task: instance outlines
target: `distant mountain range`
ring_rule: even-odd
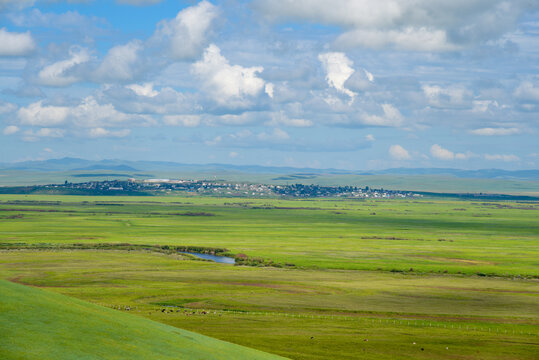
[[[186,164],[173,162],[153,161],[102,160],[96,161],[66,157],[61,159],[54,159],[39,161],[29,161],[13,163],[0,163],[0,170],[12,170],[46,172],[114,171],[134,173],[142,171],[147,172],[174,172],[220,174],[232,173],[267,174],[331,175],[404,175],[408,176],[421,175],[447,175],[464,178],[503,179],[539,180],[539,170],[511,170],[491,169],[469,170],[446,168],[396,168],[373,171],[352,171],[336,169],[324,169],[262,166],[254,165],[204,164]]]

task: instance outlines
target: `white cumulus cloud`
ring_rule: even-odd
[[[356,71],[350,66],[353,66],[353,62],[343,52],[329,52],[319,54],[318,58],[321,62],[326,73],[326,78],[328,85],[349,96],[353,99],[357,94],[345,87],[344,84],[351,76]]]
[[[207,43],[207,36],[213,21],[218,15],[217,7],[207,1],[202,1],[198,4],[187,8],[179,12],[175,18],[169,21],[162,21],[160,24],[153,37],[154,41],[168,42],[172,57],[178,60],[193,59],[198,57]]]
[[[513,162],[520,161],[520,159],[518,156],[511,154],[485,154],[484,156],[486,160],[492,161],[496,161]]]
[[[153,123],[150,117],[144,115],[130,114],[118,111],[112,104],[101,104],[92,96],[88,96],[78,105],[69,109],[69,115],[72,122],[76,127],[91,128],[123,126],[127,124],[139,124],[143,125]]]
[[[458,86],[443,87],[436,85],[423,85],[422,88],[424,94],[430,106],[438,108],[460,108],[472,106],[472,100],[471,102],[472,92],[464,87]]]
[[[365,114],[361,116],[360,121],[362,124],[374,126],[395,127],[402,125],[403,121],[403,117],[399,110],[390,104],[382,104],[383,115],[377,115]]]
[[[266,83],[264,92],[271,98],[275,97],[274,96],[274,84],[270,83]]]
[[[412,158],[409,153],[406,149],[399,145],[391,145],[389,148],[389,154],[393,159],[398,160],[409,160]]]
[[[101,104],[92,96],[88,96],[75,106],[63,106],[43,105],[43,101],[39,101],[31,104],[26,107],[21,107],[17,113],[17,117],[21,125],[26,125],[48,127],[61,125],[65,127],[76,128],[95,128],[122,127],[128,125],[147,125],[155,123],[151,117],[146,115],[130,114],[119,111],[111,104]]]
[[[173,126],[196,127],[201,123],[201,117],[197,115],[167,115],[163,117],[163,122],[167,125]]]
[[[193,64],[191,68],[192,73],[199,77],[202,81],[202,86],[213,98],[217,103],[231,107],[240,107],[246,105],[246,98],[257,96],[264,89],[265,81],[256,75],[263,71],[263,67],[243,67],[239,65],[230,65],[229,61],[220,53],[220,49],[215,45],[211,44],[204,52],[202,60]]]
[[[398,145],[391,145],[389,149],[389,153],[392,158],[396,160],[407,160],[411,159],[411,157],[408,151],[400,145],[396,144]]]
[[[92,138],[111,137],[125,137],[129,135],[131,131],[128,129],[117,130],[115,131],[110,130],[100,127],[89,129],[88,136]]]
[[[407,27],[402,29],[396,30],[360,29],[344,33],[337,40],[337,45],[344,47],[351,47],[358,46],[374,48],[381,48],[391,46],[398,49],[414,51],[432,51],[437,52],[457,50],[461,47],[451,43],[447,37],[447,33],[443,30],[435,30],[425,27],[416,28],[412,27]]]
[[[70,56],[68,59],[59,61],[45,67],[38,73],[38,80],[40,84],[48,86],[56,86],[60,87],[64,86],[68,86],[76,82],[81,81],[79,77],[69,72],[77,65],[90,61],[90,56],[88,50],[84,48],[76,47],[72,47],[69,51]]]
[[[444,148],[437,144],[433,144],[430,150],[431,155],[436,158],[442,160],[452,160],[455,158],[455,154],[451,151]]]
[[[1,102],[0,100],[0,114],[4,114],[12,112],[16,110],[17,108],[18,107],[14,104],[7,102]]]
[[[11,32],[8,31],[4,28],[0,28],[0,56],[20,56],[27,55],[35,49],[36,45],[29,31],[23,33]]]
[[[40,128],[36,133],[32,130],[28,130],[24,132],[23,140],[31,142],[38,141],[40,137],[41,138],[45,137],[46,138],[60,138],[64,137],[65,133],[65,129],[53,128]]]
[[[492,128],[488,127],[486,128],[482,128],[471,130],[470,133],[475,135],[486,136],[498,136],[519,134],[521,132],[520,129],[516,128]]]
[[[149,97],[151,98],[156,96],[159,95],[159,92],[153,89],[153,84],[151,83],[145,83],[140,85],[138,84],[134,84],[128,85],[125,87],[136,93],[137,95],[142,96]]]
[[[39,101],[29,105],[26,107],[22,107],[17,111],[17,116],[21,123],[25,125],[42,126],[53,126],[61,124],[65,122],[69,114],[69,108],[62,106],[43,106],[43,101]]]
[[[106,81],[114,80],[121,81],[128,81],[133,79],[137,71],[136,67],[139,59],[138,53],[142,48],[142,43],[138,40],[133,40],[126,44],[116,46],[110,49],[100,65],[95,72],[97,77]]]
[[[283,130],[275,127],[271,133],[262,132],[258,134],[257,135],[257,139],[261,141],[273,141],[277,142],[286,140],[290,139],[290,137],[288,133]]]
[[[477,155],[470,152],[462,153],[455,153],[437,144],[431,145],[430,151],[431,155],[435,158],[446,161],[453,160],[464,160],[468,159],[472,157],[477,157]]]
[[[518,87],[515,91],[515,96],[519,99],[526,101],[539,102],[539,86],[534,86],[533,82],[527,81],[523,81]]]
[[[5,127],[3,131],[3,134],[6,135],[11,135],[17,133],[20,129],[20,128],[14,125],[10,125],[6,127]]]
[[[271,120],[266,124],[275,126],[282,125],[293,127],[309,127],[313,126],[313,122],[310,120],[302,118],[290,118],[285,111],[281,111],[270,114]]]
[[[502,0],[474,0],[458,1],[436,0],[255,0],[254,6],[261,14],[273,20],[284,19],[291,19],[337,26],[345,30],[337,39],[336,45],[342,47],[351,47],[358,46],[375,48],[390,47],[406,50],[431,52],[456,50],[497,39],[512,30],[521,16],[539,8],[539,4],[535,1],[516,0],[512,1]]]

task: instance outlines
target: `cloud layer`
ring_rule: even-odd
[[[358,169],[394,166],[435,166],[531,168],[538,167],[536,138],[539,130],[539,89],[537,37],[539,30],[539,4],[535,1],[471,0],[467,1],[417,0],[260,0],[232,2],[197,1],[186,4],[172,0],[122,0],[108,3],[109,12],[99,11],[97,2],[0,1],[3,23],[0,32],[0,137],[5,137],[4,146],[17,146],[30,158],[39,144],[55,149],[54,155],[73,156],[68,144],[91,143],[78,156],[87,157],[90,149],[109,154],[122,148],[128,157],[145,148],[151,158],[179,153],[194,154],[190,162],[228,161],[280,165],[318,164],[317,166]],[[14,160],[10,154],[0,161]]]

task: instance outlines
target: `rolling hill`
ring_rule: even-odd
[[[200,359],[208,360],[231,359],[283,359],[277,356],[212,338],[166,325],[127,313],[102,307],[76,299],[39,289],[0,280],[0,358],[5,360],[16,359],[145,359]]]

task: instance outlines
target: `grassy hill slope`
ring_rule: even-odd
[[[2,359],[146,359],[202,359],[206,360],[219,359],[280,359],[276,356],[159,323],[140,317],[115,311],[62,295],[0,280],[0,355]]]

